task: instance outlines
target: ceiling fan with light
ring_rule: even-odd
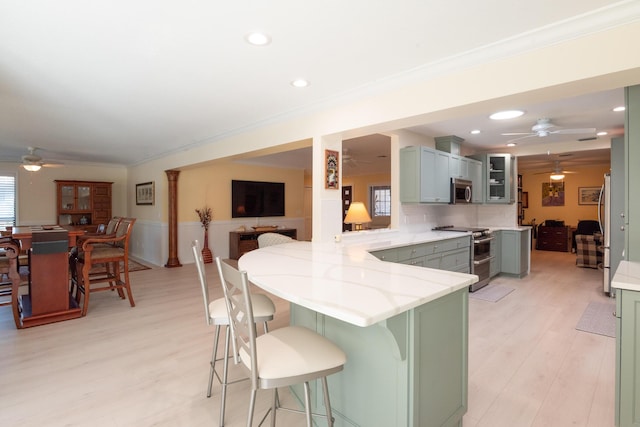
[[[521,136],[509,141],[510,142],[532,137],[546,137],[550,135],[587,134],[595,134],[596,128],[576,128],[572,129],[559,127],[552,122],[550,118],[540,118],[532,127],[530,132],[520,132],[502,133],[503,136]]]
[[[22,167],[26,170],[32,172],[38,171],[43,167],[56,167],[61,166],[61,164],[55,163],[45,163],[41,157],[35,153],[38,148],[36,147],[28,147],[29,153],[22,156]]]
[[[560,165],[560,161],[556,160],[555,162],[554,169],[550,172],[539,172],[535,174],[548,174],[551,180],[559,181],[560,180],[564,179],[565,175],[566,174],[570,174],[577,173],[572,171],[563,170]]]

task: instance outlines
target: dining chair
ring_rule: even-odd
[[[15,323],[17,328],[21,327],[19,306],[18,301],[21,279],[19,269],[20,243],[9,237],[1,237],[0,242],[0,306],[8,305],[12,305],[12,309]]]
[[[212,300],[210,298],[208,284],[205,269],[205,265],[200,246],[198,241],[194,240],[191,244],[202,292],[205,312],[205,319],[208,325],[215,325],[214,339],[211,360],[207,393],[207,397],[211,397],[214,375],[221,385],[220,427],[224,426],[227,385],[249,379],[245,378],[234,381],[228,382],[228,368],[230,337],[229,318],[224,297]],[[252,294],[254,317],[255,322],[263,323],[265,333],[269,332],[267,322],[273,320],[275,312],[275,306],[270,298],[263,294]],[[217,357],[219,339],[222,326],[225,328],[224,355],[221,359]],[[223,360],[223,370],[221,376],[216,370],[216,362]]]
[[[279,244],[288,243],[295,241],[294,239],[288,236],[277,233],[266,232],[268,233],[259,234],[258,239],[258,247],[261,248],[265,247]]]
[[[255,325],[252,300],[249,296],[249,283],[246,272],[238,270],[216,257],[216,261],[226,301],[231,331],[234,362],[241,365],[247,372],[251,383],[251,390],[247,426],[252,427],[256,397],[258,389],[273,389],[272,405],[262,419],[260,425],[271,412],[271,425],[275,426],[277,408],[303,413],[297,409],[280,407],[277,388],[303,384],[307,427],[312,427],[312,415],[325,416],[329,427],[333,425],[327,380],[327,376],[342,370],[346,361],[346,355],[339,347],[326,338],[307,328],[299,326],[283,327],[257,337]],[[312,414],[311,407],[309,381],[321,379],[326,414]]]
[[[115,233],[102,236],[93,236],[81,240],[81,244],[78,248],[74,279],[72,277],[72,286],[75,278],[76,292],[76,300],[80,300],[80,294],[84,295],[82,312],[83,317],[87,312],[91,292],[111,290],[116,290],[121,299],[128,298],[132,308],[136,306],[134,301],[130,284],[129,269],[129,240],[136,218],[120,218]],[[105,266],[104,270],[94,273],[90,270],[101,263]],[[92,286],[98,283],[108,283],[108,285],[98,287]]]

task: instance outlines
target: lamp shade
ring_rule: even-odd
[[[347,212],[344,222],[346,224],[355,224],[355,229],[358,230],[362,229],[362,224],[365,223],[371,222],[371,218],[363,202],[352,202]]]

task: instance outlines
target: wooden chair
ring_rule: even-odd
[[[229,320],[224,297],[213,300],[210,300],[204,261],[198,241],[194,240],[191,244],[203,296],[205,312],[205,317],[207,324],[215,326],[214,340],[210,366],[209,379],[207,393],[207,397],[211,397],[212,386],[214,375],[221,385],[220,426],[224,426],[224,421],[227,385],[248,379],[246,378],[230,382],[228,380],[228,366],[230,337]],[[264,333],[268,332],[267,322],[273,320],[276,308],[270,298],[262,294],[251,294],[254,311],[254,320],[264,324]],[[224,356],[217,359],[217,353],[221,327],[225,328]],[[215,370],[216,362],[223,360],[223,367],[222,376]]]
[[[91,292],[110,290],[116,290],[122,299],[128,298],[131,306],[135,306],[130,284],[129,273],[129,240],[136,218],[120,218],[114,234],[99,236],[93,236],[81,239],[81,244],[78,248],[75,277],[77,289],[76,297],[79,302],[80,294],[84,294],[84,299],[82,311],[83,317],[87,312]],[[101,264],[105,265],[105,270],[95,274],[91,272],[92,268]],[[109,283],[105,286],[93,287],[96,283]]]
[[[275,426],[276,411],[279,407],[276,387],[285,387],[302,383],[304,387],[306,420],[308,427],[312,427],[312,414],[311,410],[309,381],[320,379],[322,383],[327,422],[328,426],[333,426],[333,421],[328,391],[327,376],[342,370],[346,360],[346,354],[331,341],[311,330],[300,326],[291,326],[278,329],[256,338],[256,332],[252,301],[249,295],[249,283],[246,272],[242,272],[223,262],[217,256],[216,261],[226,300],[232,337],[234,360],[236,364],[240,363],[247,372],[251,383],[251,392],[247,422],[247,426],[252,426],[256,394],[258,389],[273,389],[272,406],[262,420],[271,412],[271,425]],[[301,412],[294,409],[285,408],[290,411]]]
[[[2,237],[0,241],[0,293],[1,300],[0,306],[12,305],[14,320],[17,328],[21,328],[20,315],[18,300],[19,294],[19,289],[21,282],[19,271],[19,263],[18,259],[20,254],[20,243],[8,237]]]

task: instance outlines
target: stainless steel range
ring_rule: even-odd
[[[479,281],[470,286],[469,291],[473,292],[489,284],[490,278],[490,264],[492,257],[490,252],[491,242],[494,238],[490,230],[486,228],[468,227],[457,227],[452,225],[435,227],[434,230],[443,231],[470,232],[473,239],[473,246],[471,256],[471,273],[479,276]]]

